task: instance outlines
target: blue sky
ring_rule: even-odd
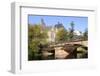
[[[44,21],[47,27],[48,26],[53,26],[59,22],[63,24],[66,29],[70,28],[70,23],[73,21],[75,25],[74,27],[76,31],[77,30],[83,32],[84,32],[87,27],[88,29],[88,17],[84,17],[72,16],[45,16],[39,15],[41,16],[37,15],[29,15],[28,18],[28,24],[37,24],[41,23],[41,19],[44,19]]]

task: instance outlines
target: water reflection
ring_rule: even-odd
[[[88,48],[80,45],[65,45],[62,47],[47,47],[43,48],[43,46],[41,50],[40,48],[40,52],[36,55],[35,56],[36,59],[34,60],[47,60],[60,59],[73,59],[84,58],[88,58],[88,51],[87,53]]]

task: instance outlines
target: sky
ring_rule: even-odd
[[[68,29],[70,28],[70,24],[73,20],[74,24],[74,28],[77,32],[78,31],[84,32],[86,28],[87,30],[88,26],[88,17],[84,17],[74,16],[50,16],[36,15],[29,15],[28,18],[28,24],[37,24],[41,23],[41,19],[44,19],[44,21],[47,27],[48,26],[53,26],[59,22],[62,23],[65,28]]]

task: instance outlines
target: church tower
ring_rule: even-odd
[[[43,18],[41,18],[41,29],[44,30],[45,30],[46,26],[46,25]]]

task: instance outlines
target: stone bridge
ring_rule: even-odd
[[[71,42],[66,42],[53,45],[49,45],[49,47],[45,48],[44,47],[42,53],[44,57],[46,57],[50,55],[54,55],[54,58],[57,59],[63,59],[67,57],[68,58],[76,58],[77,51],[76,50],[77,47],[82,46],[82,48],[87,49],[87,47],[88,41],[75,41]]]

